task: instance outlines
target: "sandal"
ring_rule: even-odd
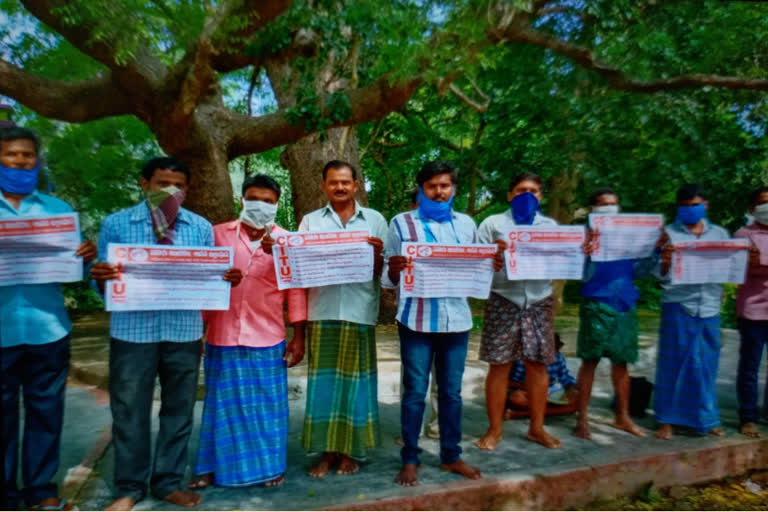
[[[62,498],[48,498],[37,505],[30,507],[29,511],[30,510],[39,511],[64,511],[77,510],[73,504],[69,503],[66,499]],[[58,499],[58,504],[44,505],[42,504],[48,501],[54,499]]]

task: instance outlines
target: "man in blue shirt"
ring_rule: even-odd
[[[52,481],[59,467],[59,452],[64,410],[65,386],[69,366],[71,325],[65,308],[61,285],[56,283],[0,286],[0,351],[2,395],[2,446],[4,462],[3,495],[7,502],[2,504],[12,510],[18,508],[23,497],[28,506],[41,509],[70,509],[71,505],[58,497],[57,485]],[[40,165],[38,137],[32,130],[16,126],[0,127],[0,218],[52,215],[73,212],[67,202],[36,191]],[[22,452],[23,466],[22,470],[23,490],[17,488],[19,429],[19,390],[23,390],[25,416]],[[80,243],[76,253],[86,264],[96,258],[96,247],[91,241]]]
[[[117,499],[105,510],[129,510],[145,496],[151,467],[150,489],[154,496],[184,507],[192,507],[200,504],[200,495],[180,489],[187,462],[187,446],[192,427],[200,360],[203,325],[201,311],[145,311],[112,312],[110,326],[110,405],[113,417],[113,443],[115,454],[115,482]],[[212,225],[205,219],[181,207],[189,182],[190,172],[183,162],[171,157],[158,157],[144,164],[140,183],[146,194],[146,200],[134,206],[107,216],[102,224],[98,244],[100,262],[95,264],[90,272],[102,291],[107,280],[118,278],[120,269],[106,262],[108,243],[159,244],[190,246],[214,246]],[[152,462],[150,455],[151,413],[155,380],[159,376],[161,388],[160,425]],[[242,276],[239,269],[229,269],[223,278],[237,286]]]

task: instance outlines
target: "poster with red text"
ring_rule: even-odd
[[[107,261],[111,264],[119,266],[121,273],[118,279],[107,281],[105,288],[106,311],[191,310],[228,310],[231,284],[223,279],[224,273],[232,266],[233,249],[229,247],[220,247],[122,244],[110,243],[107,250],[108,254]]]
[[[505,254],[507,277],[512,280],[582,279],[585,258],[583,246],[586,234],[584,226],[517,226],[506,235],[508,247]]]
[[[681,242],[674,244],[674,251],[672,255],[672,267],[670,271],[671,284],[735,283],[740,284],[745,281],[748,257],[749,239],[733,239],[721,241],[697,241]]]
[[[76,257],[75,253],[81,241],[78,216],[75,212],[48,216],[22,216],[0,219],[0,286],[31,284],[74,282],[83,279],[83,262],[81,257]]]
[[[367,282],[373,280],[373,248],[367,241],[370,233],[364,231],[298,232],[283,233],[276,237],[273,254],[276,276],[279,289],[316,287],[337,284]]]
[[[498,249],[495,244],[483,244],[449,245],[433,243],[403,243],[401,247],[402,253],[408,260],[408,264],[401,274],[400,281],[400,297],[439,298],[456,297],[460,298],[469,297],[488,299],[493,273],[493,260]]]
[[[593,261],[611,261],[627,259],[637,259],[650,257],[662,233],[663,227],[663,216],[659,214],[589,214],[589,224],[593,231],[592,246],[593,250],[591,257]]]

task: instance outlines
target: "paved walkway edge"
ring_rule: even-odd
[[[627,459],[612,464],[576,467],[560,473],[529,475],[517,473],[503,478],[485,479],[438,486],[417,486],[410,496],[356,503],[337,507],[328,507],[328,510],[556,510],[584,506],[594,501],[635,494],[651,481],[658,487],[699,484],[768,467],[768,438],[759,441],[735,439],[728,444],[715,447]],[[564,471],[561,466],[554,471]]]

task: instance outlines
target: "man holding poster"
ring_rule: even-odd
[[[721,241],[730,239],[725,228],[712,224],[706,217],[708,203],[705,193],[697,184],[685,184],[677,192],[677,220],[667,226],[659,244],[663,245],[658,273],[664,291],[662,297],[662,314],[659,336],[657,369],[654,393],[654,408],[659,427],[655,435],[661,439],[670,439],[674,432],[673,425],[686,426],[702,433],[722,435],[716,392],[716,385],[720,348],[720,313],[723,285],[711,282],[700,284],[671,284],[670,268],[673,256],[675,243],[691,241]]]
[[[297,365],[304,357],[304,328],[307,314],[305,289],[278,290],[273,258],[262,249],[261,241],[268,229],[273,234],[286,232],[274,223],[281,191],[277,182],[266,174],[247,176],[242,186],[242,211],[240,219],[214,226],[215,245],[234,248],[235,266],[244,269],[244,280],[231,291],[230,306],[228,310],[206,312],[205,397],[195,471],[197,475],[187,486],[197,490],[213,484],[221,486],[240,486],[261,484],[267,487],[280,486],[285,480],[289,408],[288,399],[287,368]],[[283,308],[287,304],[288,318],[294,327],[294,338],[287,344]]]
[[[646,435],[645,431],[634,423],[629,414],[630,378],[627,365],[636,362],[638,355],[638,332],[636,302],[641,294],[632,281],[651,271],[656,260],[649,254],[647,258],[606,261],[588,260],[583,284],[580,290],[583,300],[579,310],[579,326],[577,346],[577,355],[583,360],[578,375],[577,425],[573,435],[591,440],[587,411],[591,395],[595,371],[603,355],[610,359],[612,380],[616,396],[614,427],[641,437]],[[599,214],[619,214],[619,197],[612,189],[604,188],[595,191],[590,198],[591,213]],[[591,230],[589,242],[584,247],[588,256],[592,254],[600,234]],[[652,239],[658,239],[658,231]]]
[[[531,416],[527,438],[549,448],[559,448],[561,443],[544,429],[544,421],[549,381],[546,367],[557,358],[553,326],[554,318],[554,303],[551,280],[509,280],[505,272],[496,272],[490,296],[486,305],[480,351],[480,359],[490,364],[486,382],[486,403],[489,425],[487,433],[475,443],[480,449],[493,450],[502,438],[502,428],[510,370],[515,361],[524,360],[526,373],[526,391],[529,398]],[[508,233],[517,226],[555,226],[556,222],[540,213],[539,206],[542,196],[542,182],[537,174],[523,173],[511,178],[507,196],[511,207],[503,213],[490,216],[482,222],[479,229],[480,241],[486,243],[496,243],[505,248]]]
[[[39,284],[17,284],[0,287],[0,387],[2,391],[2,447],[4,469],[3,496],[5,510],[21,509],[23,499],[29,507],[71,509],[71,505],[59,498],[57,486],[53,481],[59,465],[59,449],[63,422],[66,380],[69,366],[71,325],[67,313],[60,283],[36,281]],[[0,220],[10,220],[20,217],[38,217],[64,214],[69,215],[73,210],[65,201],[37,192],[40,145],[37,134],[28,129],[11,125],[0,128]],[[19,444],[19,391],[23,391],[25,415],[22,452],[24,489],[17,488]],[[96,246],[87,240],[72,248],[71,252],[87,263],[96,258]]]
[[[114,474],[117,499],[106,510],[129,510],[146,495],[148,477],[151,492],[156,497],[183,507],[193,507],[201,502],[198,494],[179,489],[187,464],[187,447],[193,421],[192,415],[196,396],[203,327],[201,311],[193,310],[113,311],[110,323],[110,344],[109,379],[110,405],[113,417]],[[146,195],[146,200],[134,206],[107,216],[102,225],[98,242],[100,262],[93,265],[91,274],[103,292],[107,281],[120,278],[120,268],[106,262],[108,245],[112,243],[135,244],[154,244],[199,247],[214,246],[212,226],[207,220],[181,207],[188,187],[190,174],[186,164],[172,157],[160,157],[149,160],[143,167],[140,184]],[[154,452],[154,462],[150,456],[151,413],[155,382],[158,375],[161,387],[160,427]],[[222,277],[236,286],[243,275],[238,269],[229,269]]]
[[[401,432],[404,445],[401,450],[402,467],[395,481],[404,486],[418,485],[419,453],[418,442],[421,430],[431,367],[434,359],[438,389],[438,406],[441,468],[471,479],[480,479],[482,475],[480,471],[461,460],[460,454],[462,403],[461,388],[472,318],[466,297],[420,298],[398,296],[397,318],[404,375],[401,408]],[[396,287],[402,278],[401,273],[407,268],[408,260],[402,253],[401,246],[408,242],[425,242],[455,245],[477,243],[476,225],[469,216],[452,210],[458,171],[446,162],[432,161],[423,165],[416,178],[419,188],[418,209],[396,215],[390,223],[388,239],[389,269],[384,281],[385,286]]]
[[[304,448],[309,452],[322,452],[320,459],[309,470],[310,477],[324,477],[334,466],[341,475],[354,474],[360,469],[356,459],[365,459],[370,448],[377,446],[381,437],[379,431],[375,329],[379,306],[380,278],[383,267],[383,239],[386,234],[386,219],[374,210],[360,206],[355,199],[359,184],[356,171],[350,163],[331,160],[323,169],[322,189],[329,202],[326,206],[303,217],[298,231],[368,231],[367,241],[373,247],[374,263],[373,273],[368,281],[315,287],[308,290],[308,366],[307,400],[302,439]]]

